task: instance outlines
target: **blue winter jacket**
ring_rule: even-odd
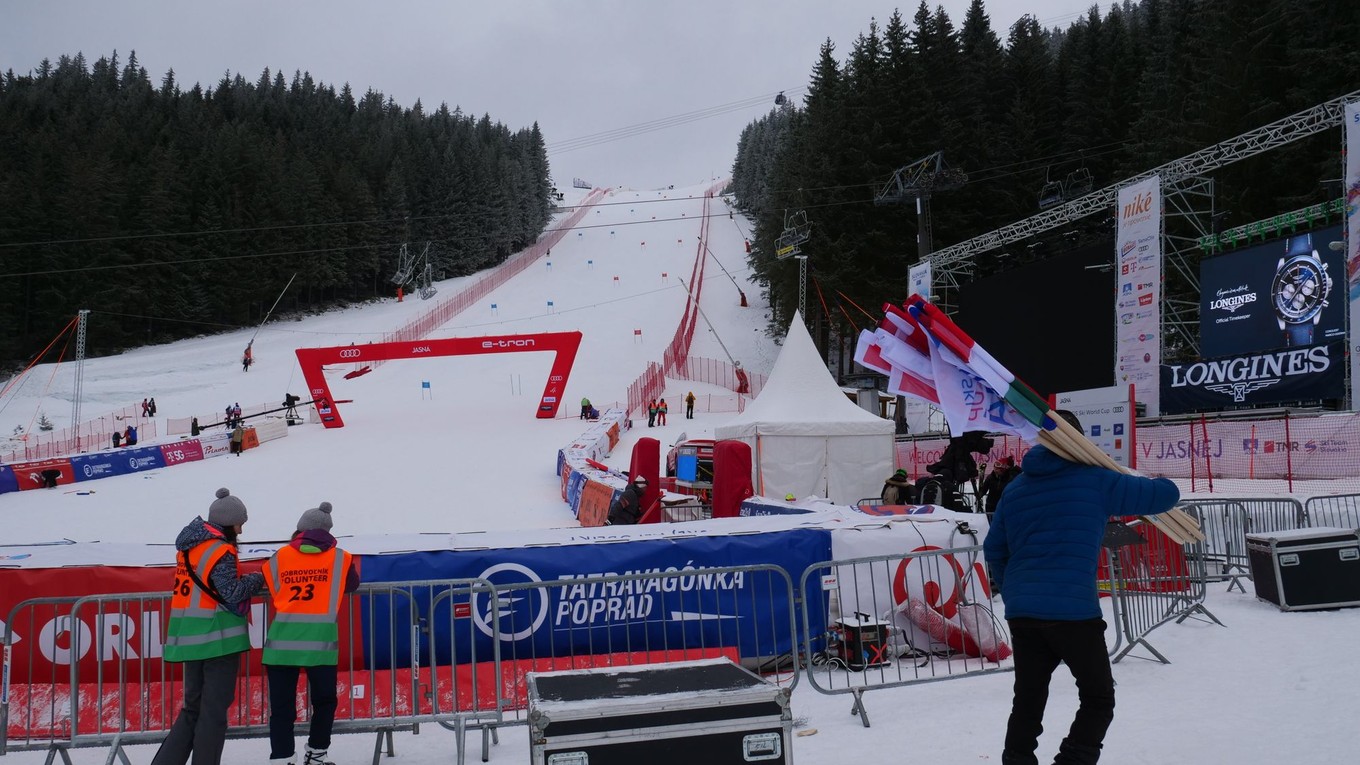
[[[1023,473],[1006,487],[993,518],[983,549],[992,574],[994,588],[1002,594],[1007,618],[1023,617],[1069,621],[1100,618],[1096,579],[1101,542],[1110,516],[1151,515],[1166,512],[1179,501],[1179,490],[1169,479],[1141,477],[1066,461],[1042,446],[1035,446],[1023,458]]]

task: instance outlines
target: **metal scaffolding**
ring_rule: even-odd
[[[1199,220],[1204,191],[1203,186],[1194,180],[1224,166],[1289,144],[1341,124],[1345,104],[1360,99],[1360,89],[1154,168],[1012,224],[937,251],[929,256],[935,278],[947,285],[956,286],[972,276],[975,255],[1026,239],[1114,207],[1120,188],[1154,176],[1160,176],[1164,189],[1172,189],[1165,197],[1181,194],[1201,200],[1176,211]],[[1186,329],[1197,319],[1197,301],[1194,318],[1179,304],[1168,304],[1164,313],[1177,316],[1170,326]],[[1179,263],[1172,261],[1170,267],[1180,269],[1187,261]],[[1212,185],[1207,190],[1212,210]]]

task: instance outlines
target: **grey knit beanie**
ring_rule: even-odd
[[[210,504],[207,521],[223,528],[244,524],[247,520],[247,510],[244,504],[238,497],[231,495],[227,488],[219,488],[216,493],[216,499]]]
[[[297,531],[322,530],[329,532],[333,526],[333,521],[331,516],[332,504],[323,500],[318,507],[307,510],[301,516],[297,525]]]

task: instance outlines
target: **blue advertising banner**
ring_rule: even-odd
[[[1256,353],[1275,348],[1312,346],[1343,340],[1346,336],[1344,278],[1346,266],[1343,253],[1330,248],[1331,242],[1342,240],[1341,226],[1332,226],[1246,248],[1201,261],[1201,356],[1211,358]]]
[[[764,564],[782,567],[797,588],[798,577],[808,565],[830,559],[831,532],[820,529],[802,529],[770,533],[530,548],[424,552],[361,557],[365,582],[443,579],[484,579],[512,589],[501,591],[498,611],[484,593],[439,599],[435,614],[421,614],[434,629],[438,663],[466,663],[473,658],[472,646],[463,641],[451,652],[450,628],[467,635],[465,617],[475,624],[475,656],[484,661],[492,655],[492,621],[500,625],[502,659],[597,654],[646,650],[737,648],[744,658],[779,656],[797,650],[799,637],[790,631],[788,614],[795,613],[783,577],[774,572],[683,573],[698,569]],[[409,662],[409,600],[401,596],[389,604],[384,597],[365,601],[365,653],[380,669],[388,657],[400,667]],[[649,573],[652,577],[620,582],[600,582],[600,576]],[[422,613],[433,599],[425,592],[414,599]],[[825,624],[810,624],[813,634],[824,632]],[[535,584],[561,580],[569,583],[548,587]],[[422,652],[428,652],[428,640],[422,636]],[[389,612],[399,623],[388,624]],[[677,571],[679,576],[654,576]]]
[[[580,502],[582,488],[586,482],[586,476],[582,472],[573,470],[569,473],[567,484],[567,494],[566,501],[573,514],[577,515]]]
[[[18,481],[13,469],[8,466],[0,465],[0,494],[11,492],[19,491]]]
[[[74,455],[70,459],[75,480],[81,482],[165,467],[165,462],[161,447],[151,446],[90,454]]]

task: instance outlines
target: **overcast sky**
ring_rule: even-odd
[[[841,61],[872,16],[883,23],[898,6],[909,21],[916,3],[866,0],[535,0],[423,1],[336,0],[296,2],[245,0],[215,4],[162,0],[8,0],[0,8],[0,69],[29,72],[43,59],[82,52],[92,61],[115,50],[123,63],[131,50],[156,82],[172,67],[181,86],[215,84],[228,69],[254,81],[262,71],[310,71],[314,79],[363,91],[373,87],[408,107],[419,98],[428,111],[443,102],[519,129],[538,121],[548,141],[554,179],[563,186],[578,176],[594,184],[651,188],[694,183],[729,172],[740,129],[770,108],[775,92],[805,88],[821,42],[830,37]],[[1033,14],[1046,26],[1066,26],[1093,4],[1090,0],[988,0],[993,29],[1004,42],[1008,27],[1023,14]],[[969,0],[943,0],[955,27],[961,25]]]

